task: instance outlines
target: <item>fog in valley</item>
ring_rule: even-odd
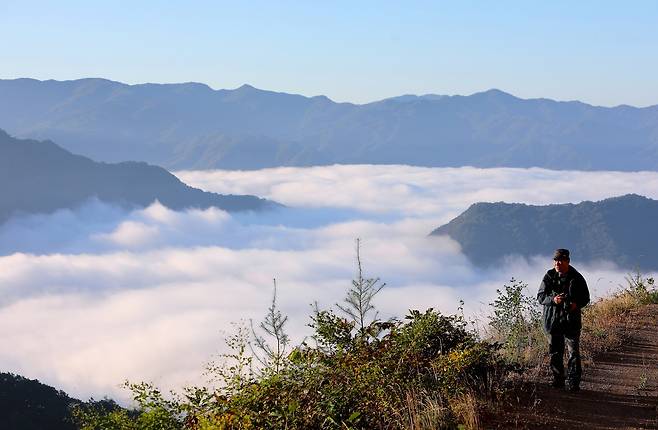
[[[80,398],[111,396],[124,401],[129,395],[119,387],[124,380],[153,382],[167,389],[203,381],[203,364],[224,350],[223,337],[234,330],[231,323],[261,319],[271,301],[273,278],[277,279],[279,307],[290,316],[288,331],[296,342],[311,334],[307,325],[313,301],[326,308],[341,300],[356,272],[355,239],[360,237],[363,268],[367,277],[378,277],[387,284],[375,300],[381,318],[403,317],[409,308],[435,308],[453,314],[464,299],[466,312],[485,325],[489,302],[511,277],[527,282],[532,295],[550,262],[551,249],[544,256],[510,257],[496,267],[476,268],[461,254],[459,244],[447,237],[428,237],[429,233],[480,200],[543,204],[577,202],[635,193],[658,200],[658,172],[586,172],[525,169],[427,168],[359,165],[306,168],[282,168],[253,171],[188,171],[175,174],[191,186],[224,194],[253,194],[287,205],[274,212],[231,214],[215,209],[174,212],[156,202],[146,209],[128,212],[93,200],[78,209],[11,219],[0,227],[0,334],[6,346],[0,353],[0,366],[5,370],[38,379]],[[626,274],[609,261],[583,265],[574,254],[571,262],[584,274],[595,297],[617,289]]]

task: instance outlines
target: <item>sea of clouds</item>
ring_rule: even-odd
[[[215,209],[174,212],[156,202],[147,208],[130,212],[92,200],[77,210],[62,210],[53,214],[15,218],[0,226],[0,337],[5,345],[0,352],[0,369],[38,379],[80,398],[111,396],[125,402],[129,395],[119,387],[124,380],[153,382],[168,389],[203,382],[203,365],[223,350],[223,338],[234,330],[231,323],[261,319],[271,302],[273,279],[277,279],[279,307],[289,316],[288,331],[297,342],[310,334],[308,317],[313,301],[326,308],[340,302],[356,273],[355,239],[360,237],[363,268],[367,277],[378,277],[387,284],[375,300],[381,318],[402,317],[410,308],[433,308],[452,314],[464,299],[466,312],[485,326],[488,306],[499,289],[513,277],[529,283],[528,294],[533,294],[544,271],[551,266],[549,249],[544,256],[510,257],[496,267],[476,268],[462,255],[459,244],[447,237],[428,237],[429,233],[479,201],[523,202],[530,204],[573,203],[635,193],[658,199],[658,172],[572,172],[532,169],[421,168],[405,166],[360,166],[269,169],[257,171],[181,171],[176,175],[189,185],[224,194],[253,194],[280,202],[287,207],[272,212],[231,214]],[[586,276],[594,296],[600,296],[623,285],[625,273],[610,262],[582,265],[574,254],[572,263]]]

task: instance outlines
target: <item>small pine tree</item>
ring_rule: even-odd
[[[368,329],[377,319],[378,314],[373,303],[373,299],[382,289],[386,284],[380,282],[380,278],[364,278],[363,273],[360,255],[360,239],[356,238],[357,279],[352,280],[352,287],[348,290],[344,301],[344,305],[339,304],[335,305],[352,320],[357,328],[357,337],[364,341],[368,336]],[[369,314],[373,314],[372,319],[368,320]]]
[[[277,374],[285,365],[287,357],[287,351],[290,341],[289,337],[285,331],[285,326],[288,320],[288,316],[283,314],[277,307],[277,288],[276,279],[273,279],[273,295],[271,304],[264,319],[259,325],[260,328],[273,342],[272,346],[264,335],[260,335],[254,328],[253,321],[250,321],[254,341],[251,345],[252,353],[263,367],[263,371],[272,371]]]

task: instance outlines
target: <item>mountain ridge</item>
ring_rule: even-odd
[[[252,196],[222,195],[206,192],[190,187],[162,168],[141,162],[125,162],[116,164],[98,163],[86,157],[70,153],[51,141],[21,140],[13,138],[4,131],[0,131],[0,223],[19,213],[49,213],[59,209],[77,207],[93,197],[105,202],[130,207],[145,207],[157,200],[164,205],[177,210],[194,207],[205,208],[212,206],[228,211],[261,210],[278,206],[278,204]]]
[[[432,93],[418,94],[408,93],[398,96],[393,96],[361,103],[346,101],[336,101],[325,95],[319,94],[310,96],[292,92],[268,90],[257,87],[248,83],[244,83],[235,88],[214,88],[205,83],[196,81],[176,82],[146,82],[130,84],[116,80],[100,77],[92,77],[62,80],[56,79],[41,79],[26,77],[1,79],[0,82],[20,82],[69,84],[90,81],[101,81],[126,87],[166,87],[197,88],[201,90],[222,93],[236,92],[245,89],[277,95],[285,95],[299,97],[307,99],[326,99],[335,104],[346,104],[356,106],[364,106],[390,100],[409,98],[436,100],[448,98],[465,98],[483,95],[494,94],[523,101],[535,101],[559,103],[575,103],[595,108],[608,109],[624,108],[641,109],[658,108],[658,103],[646,106],[637,106],[624,103],[610,106],[599,105],[576,100],[560,100],[547,97],[535,97],[523,98],[501,89],[493,87],[485,90],[476,91],[470,94],[442,94]]]
[[[73,430],[77,428],[74,422],[71,412],[71,405],[82,404],[80,400],[70,397],[64,392],[37,380],[10,373],[0,372],[0,418],[3,428],[12,429],[33,430],[46,428],[56,430]]]
[[[658,158],[658,105],[647,107],[599,107],[576,101],[556,101],[549,99],[522,99],[495,88],[467,96],[406,95],[363,104],[337,103],[324,96],[307,97],[302,95],[262,90],[246,84],[234,90],[216,90],[199,83],[129,85],[109,80],[88,78],[74,81],[0,80],[0,126],[21,138],[54,139],[70,151],[97,160],[111,162],[130,160],[143,161],[170,169],[256,169],[269,167],[344,164],[404,164],[429,167],[539,167],[562,170],[657,170],[651,159]]]
[[[610,261],[626,269],[658,270],[658,258],[654,245],[658,239],[658,227],[655,222],[658,216],[658,201],[634,193],[593,202],[587,201],[576,204],[554,204],[541,206],[502,202],[490,203],[480,202],[472,205],[456,218],[432,231],[430,235],[447,235],[459,242],[465,255],[475,264],[481,266],[491,266],[499,263],[508,255],[519,255],[527,257],[551,254],[555,248],[569,248],[572,252],[572,260],[578,262]]]

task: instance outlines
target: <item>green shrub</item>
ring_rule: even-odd
[[[377,323],[379,336],[365,339],[357,335],[347,344],[339,337],[340,345],[333,344],[321,349],[307,345],[298,347],[290,357],[290,362],[275,372],[264,372],[257,376],[245,372],[246,339],[238,332],[230,343],[234,351],[226,356],[224,366],[210,367],[210,372],[227,383],[223,387],[212,391],[206,389],[188,390],[186,396],[169,401],[155,388],[147,384],[129,384],[139,408],[137,412],[115,411],[104,415],[88,413],[84,418],[85,429],[181,428],[198,429],[306,429],[310,428],[333,429],[377,429],[400,428],[406,418],[399,412],[408,409],[409,393],[432,393],[433,400],[447,405],[451,399],[473,391],[484,392],[500,369],[496,346],[479,341],[473,333],[468,331],[461,316],[445,316],[429,308],[426,312],[411,311],[404,321]],[[437,429],[456,425],[456,417],[442,408],[442,423],[435,423]],[[423,395],[424,403],[431,397]],[[324,336],[325,347],[330,341]],[[351,325],[345,318],[343,324]]]
[[[86,403],[74,406],[73,411],[73,416],[81,430],[174,430],[183,428],[183,423],[181,419],[182,403],[175,400],[166,400],[156,388],[149,384],[130,384],[126,383],[126,387],[133,391],[134,399],[140,407],[136,410],[127,410],[120,407],[114,402],[110,400],[96,401],[91,400]]]
[[[630,294],[640,305],[658,303],[658,290],[654,284],[654,277],[644,277],[638,269],[635,273],[630,273],[625,277],[627,284],[626,288],[622,291]]]
[[[495,339],[503,343],[503,353],[508,361],[522,365],[533,364],[542,354],[545,342],[541,322],[541,313],[537,301],[533,295],[527,295],[523,292],[529,286],[525,283],[512,278],[509,284],[504,284],[504,290],[497,290],[497,297],[491,305],[494,313],[489,316],[489,326]]]

